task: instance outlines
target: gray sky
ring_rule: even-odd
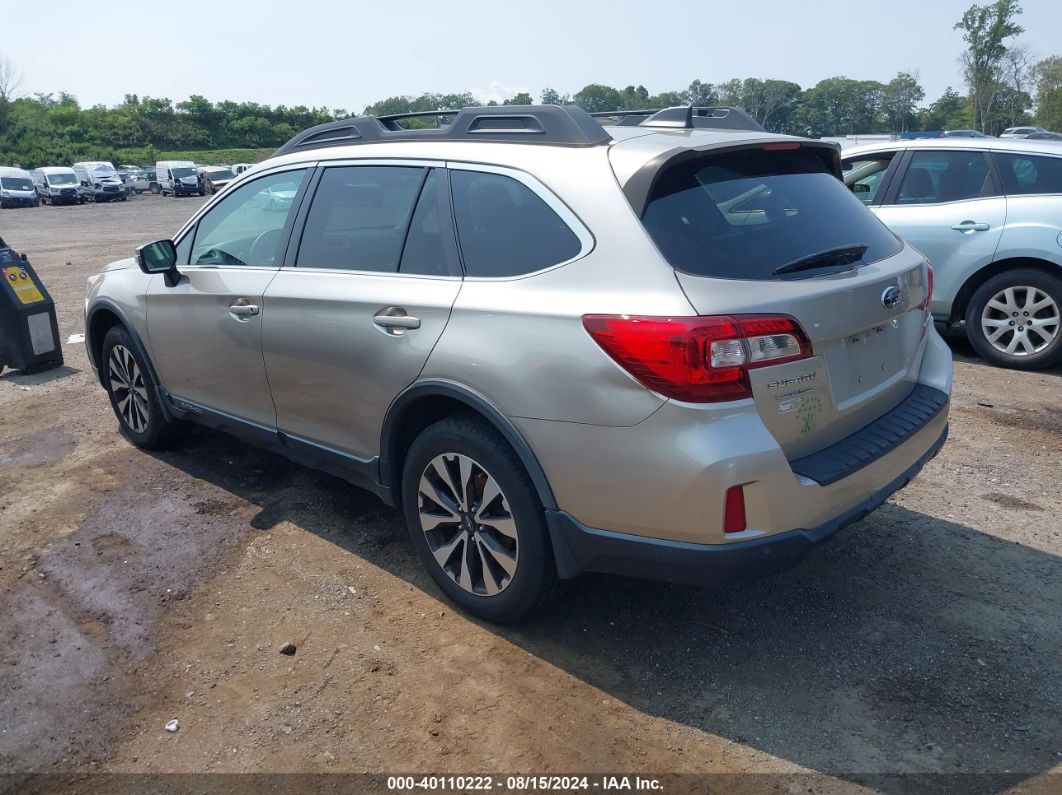
[[[525,89],[537,99],[544,86],[568,94],[593,81],[615,86],[643,83],[651,92],[685,88],[692,79],[716,83],[735,77],[786,78],[807,87],[830,75],[887,82],[898,70],[917,70],[930,102],[949,85],[962,90],[956,59],[964,44],[953,25],[973,0],[887,0],[812,4],[795,0],[652,0],[485,2],[478,0],[376,0],[230,0],[163,2],[138,0],[3,2],[4,35],[0,36],[0,55],[12,59],[25,75],[23,93],[69,91],[84,105],[119,103],[126,93],[183,99],[194,93],[210,98],[360,110],[369,103],[395,94],[471,91],[483,100],[503,99]],[[1039,57],[1062,53],[1062,1],[1023,0],[1024,40]]]

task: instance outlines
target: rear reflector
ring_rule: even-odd
[[[733,486],[728,489],[725,496],[724,517],[724,533],[736,533],[746,529],[745,501],[742,486]]]
[[[675,318],[621,315],[587,315],[582,318],[584,327],[605,352],[635,378],[654,391],[679,401],[704,403],[737,400],[752,396],[748,370],[812,357],[812,345],[795,318],[782,315],[713,316]]]

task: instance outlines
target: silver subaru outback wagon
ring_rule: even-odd
[[[866,515],[917,474],[946,440],[952,358],[931,323],[932,273],[926,260],[887,229],[843,186],[837,148],[823,142],[769,134],[738,109],[678,108],[593,118],[578,108],[527,106],[437,112],[435,127],[408,130],[402,117],[348,119],[304,131],[208,201],[172,239],[150,243],[87,281],[88,350],[127,439],[148,449],[173,443],[189,420],[222,430],[362,485],[403,511],[414,546],[437,585],[461,608],[492,621],[514,620],[551,599],[561,581],[591,570],[689,583],[718,583],[789,565],[836,531]]]

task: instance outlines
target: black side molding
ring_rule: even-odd
[[[918,384],[906,399],[891,410],[855,433],[820,451],[790,462],[793,472],[816,481],[821,485],[829,485],[857,471],[890,452],[931,421],[948,404],[948,394],[924,384]]]

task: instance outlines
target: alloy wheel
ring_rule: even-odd
[[[467,455],[446,453],[433,458],[425,468],[419,483],[418,506],[420,522],[429,549],[437,564],[463,590],[481,596],[493,596],[502,592],[512,583],[519,561],[519,542],[516,524],[506,497],[497,482],[484,467]]]
[[[111,350],[108,362],[110,386],[119,414],[128,427],[136,433],[141,434],[146,431],[149,421],[149,413],[148,396],[142,373],[131,352],[124,345],[115,345]]]
[[[1030,286],[1012,286],[999,291],[987,302],[981,316],[981,330],[986,340],[997,350],[1010,356],[1028,356],[1046,349],[1055,339],[1059,332],[1060,320],[1060,308],[1054,299],[1043,290]]]

